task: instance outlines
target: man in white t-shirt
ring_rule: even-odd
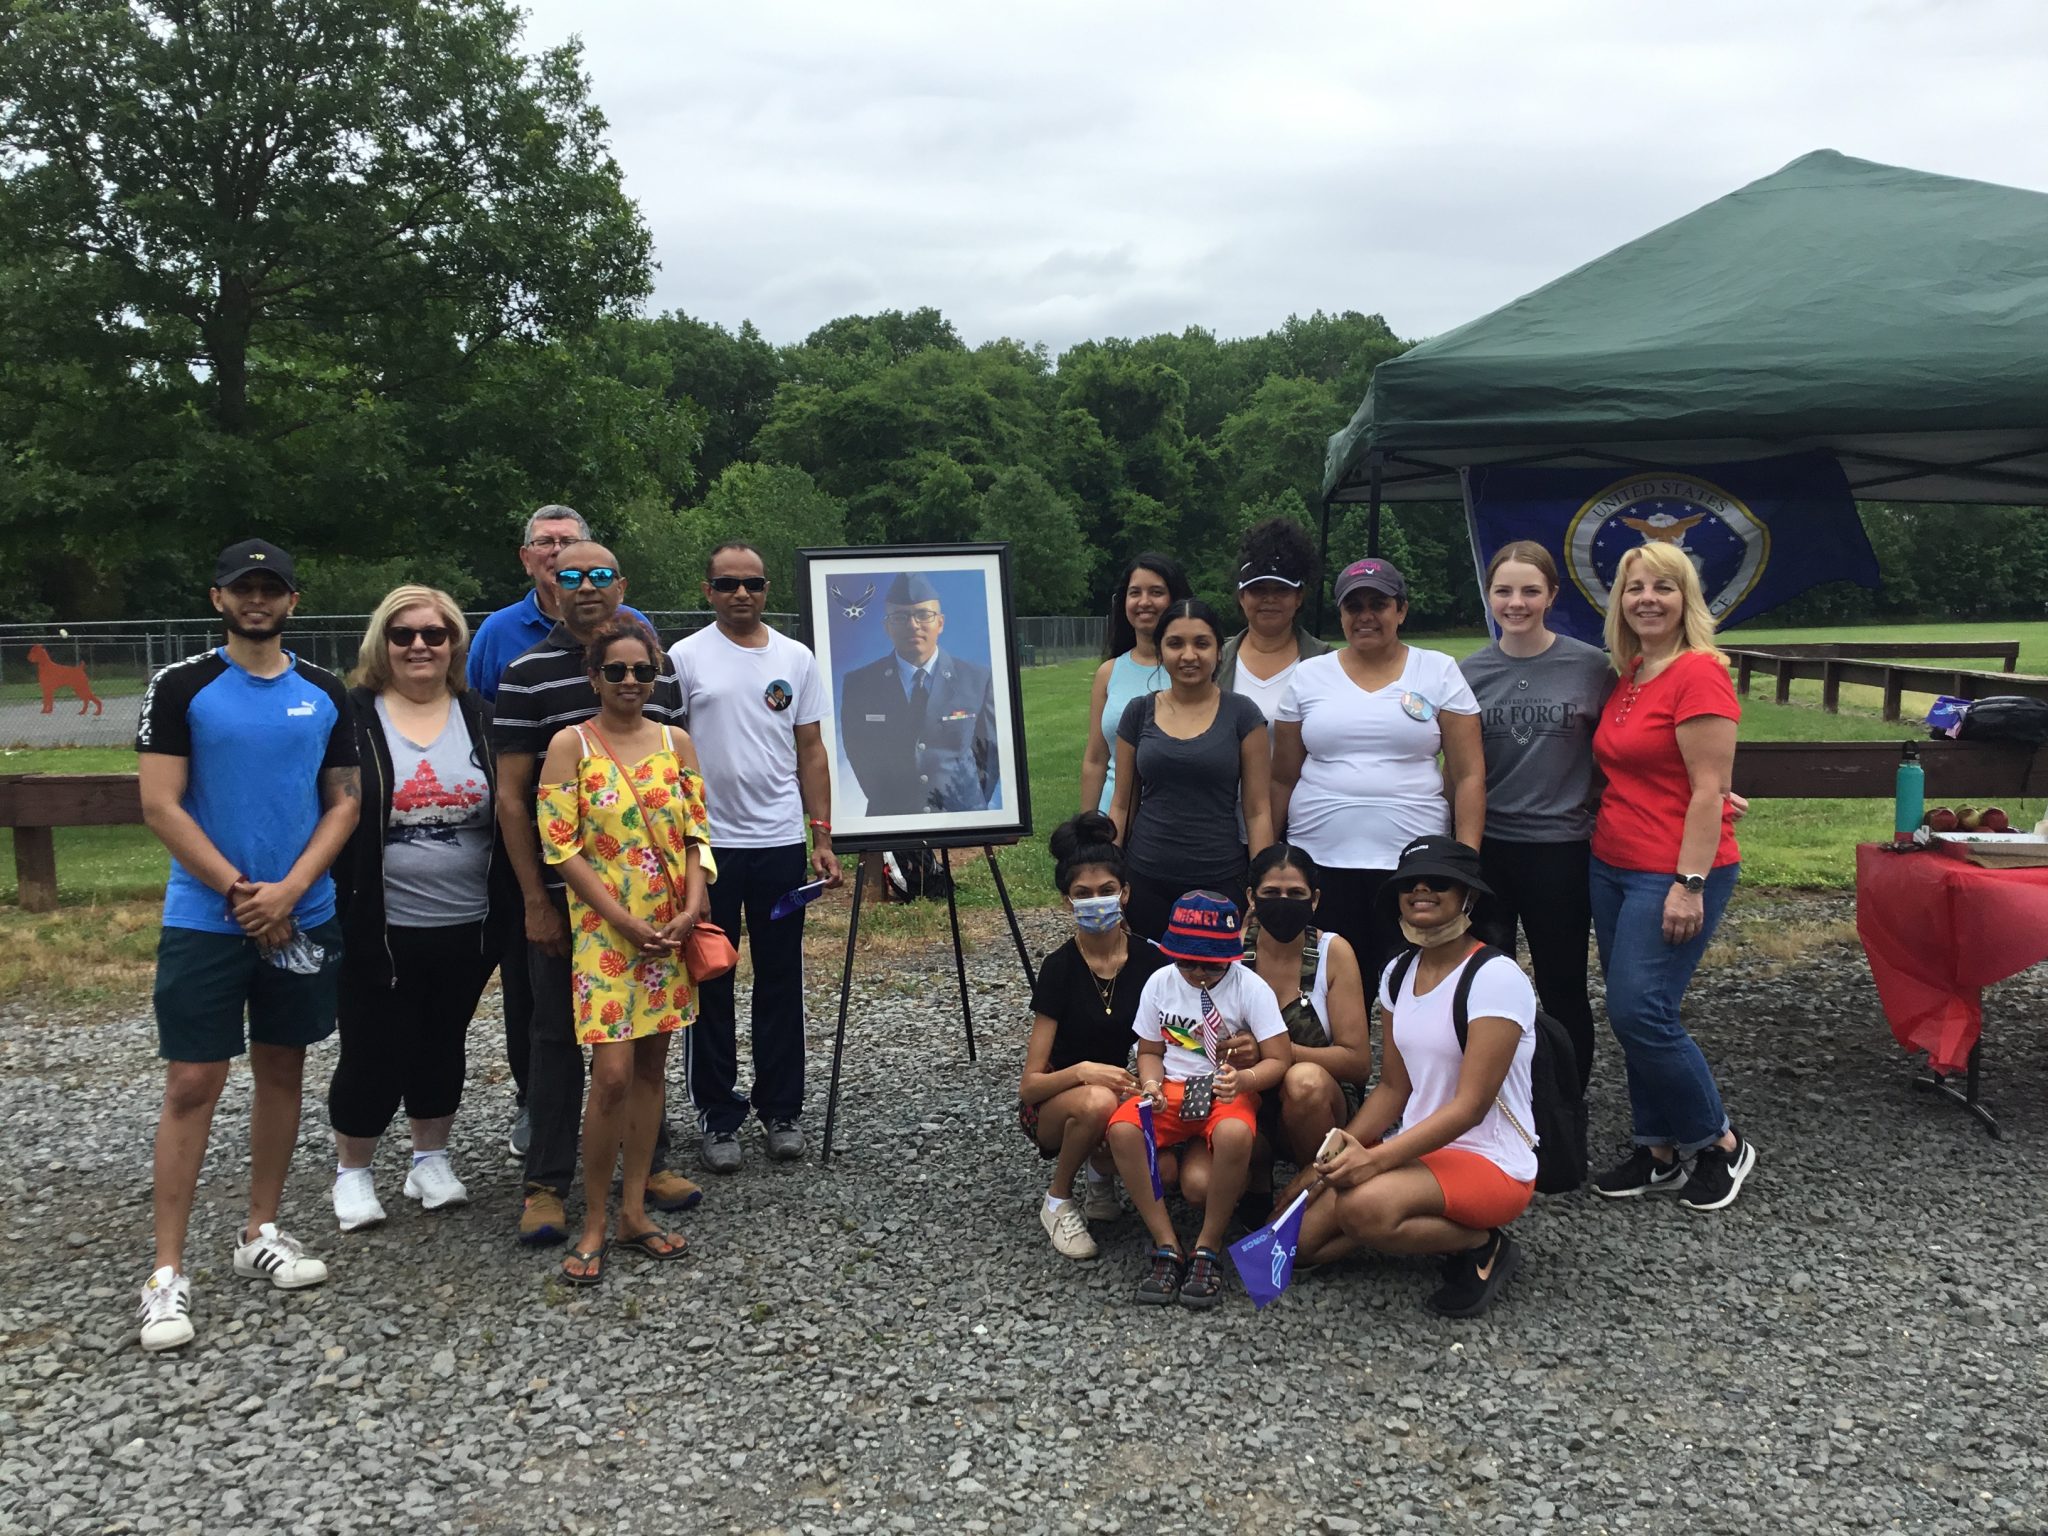
[[[780,1162],[800,1158],[807,1144],[800,1123],[804,1094],[802,911],[771,920],[776,900],[814,877],[838,886],[842,874],[831,843],[828,755],[822,739],[823,690],[811,651],[761,622],[768,588],[763,557],[754,546],[734,540],[711,552],[702,591],[717,621],[670,649],[703,772],[719,877],[710,887],[710,916],[737,944],[744,919],[752,959],[751,1031],[754,1074],[751,1097],[737,1093],[736,994],[732,973],[698,987],[698,1018],[684,1035],[690,1093],[698,1112],[702,1162],[712,1172],[736,1173],[742,1161],[739,1133],[751,1106],[764,1122],[769,1155]],[[806,862],[806,820],[812,837]]]

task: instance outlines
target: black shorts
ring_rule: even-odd
[[[230,1060],[245,1051],[244,1022],[247,1018],[247,1042],[298,1048],[326,1038],[335,1031],[343,928],[336,918],[307,930],[307,936],[327,952],[319,973],[300,975],[264,962],[255,941],[241,935],[171,927],[162,929],[158,948],[154,995],[161,1058],[174,1061],[215,1062]]]

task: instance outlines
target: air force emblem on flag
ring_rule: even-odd
[[[1717,619],[1725,616],[1751,594],[1763,576],[1771,556],[1771,532],[1742,500],[1710,481],[1690,474],[1651,474],[1616,481],[1585,501],[1569,525],[1566,541],[1566,565],[1575,584],[1597,611],[1606,612],[1619,559],[1627,550],[1649,542],[1668,543],[1687,555],[1697,570],[1709,608]]]

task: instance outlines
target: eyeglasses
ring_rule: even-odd
[[[409,648],[417,641],[423,643],[430,649],[438,649],[448,644],[451,637],[451,630],[445,625],[433,625],[418,627],[393,624],[386,627],[386,637],[389,644],[402,648]]]
[[[577,536],[538,536],[527,541],[526,547],[539,551],[560,551],[584,540]]]
[[[587,578],[590,586],[596,589],[610,588],[618,577],[617,569],[606,566],[596,566],[587,570],[572,568],[562,569],[555,572],[555,581],[561,589],[573,591],[581,587]]]
[[[766,577],[754,576],[743,577],[720,576],[708,579],[707,585],[714,591],[723,595],[729,595],[742,590],[757,595],[765,592],[768,584]]]
[[[926,610],[893,610],[886,613],[885,620],[886,625],[901,627],[932,628],[942,623],[943,615],[938,609]]]
[[[1425,889],[1437,894],[1445,893],[1455,888],[1460,883],[1446,876],[1436,875],[1416,875],[1404,879],[1398,878],[1391,882],[1396,895],[1409,893],[1418,889]]]
[[[658,666],[652,662],[629,663],[609,661],[602,664],[599,670],[604,681],[614,684],[624,683],[629,670],[635,681],[644,684],[652,683],[658,677]]]

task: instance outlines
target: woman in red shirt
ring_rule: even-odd
[[[1727,803],[1740,711],[1694,566],[1675,544],[1652,542],[1627,551],[1619,562],[1606,621],[1607,646],[1621,681],[1607,700],[1594,736],[1595,757],[1606,781],[1592,839],[1591,894],[1596,941],[1606,978],[1608,1022],[1625,1055],[1635,1144],[1632,1157],[1597,1178],[1596,1192],[1613,1200],[1670,1192],[1695,1211],[1720,1210],[1733,1202],[1755,1162],[1755,1150],[1730,1124],[1711,1069],[1679,1017],[1682,998],[1737,883],[1740,856]]]

